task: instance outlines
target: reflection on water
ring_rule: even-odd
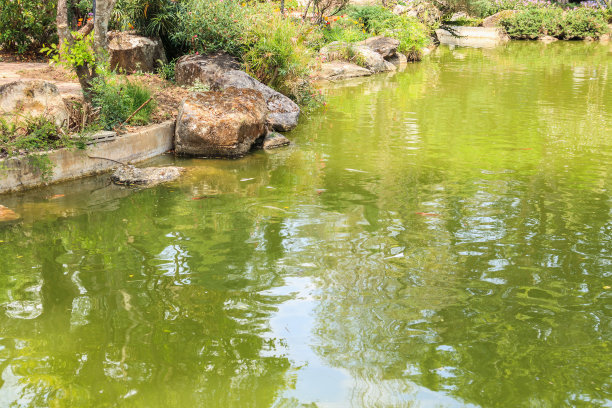
[[[177,160],[190,170],[181,181],[139,192],[112,185],[102,176],[0,198],[2,204],[21,214],[22,218],[0,226],[0,407],[255,407],[612,406],[612,200],[610,195],[612,167],[612,49],[598,44],[550,44],[512,43],[496,50],[440,49],[428,61],[407,67],[406,72],[331,85],[327,90],[330,109],[308,117],[292,136],[297,145],[271,154],[260,152],[238,161]],[[168,163],[175,159],[164,155],[153,162]]]

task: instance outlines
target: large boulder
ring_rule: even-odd
[[[399,46],[400,42],[399,40],[393,38],[381,36],[377,36],[375,37],[371,37],[359,43],[368,47],[379,54],[386,59],[395,55]]]
[[[334,61],[322,63],[320,68],[315,77],[316,79],[325,80],[331,80],[331,81],[372,75],[372,72],[367,69],[352,63],[344,61],[336,60]]]
[[[377,52],[365,45],[335,41],[321,48],[320,53],[324,60],[328,61],[353,59],[350,62],[358,61],[360,65],[374,73],[389,71],[394,70],[395,67],[391,64],[385,61],[383,57]]]
[[[429,27],[433,27],[439,23],[442,17],[442,13],[436,6],[429,2],[425,1],[419,1],[417,0],[404,5],[399,4],[394,7],[393,12],[394,14],[401,15],[405,14],[409,16],[414,17]]]
[[[299,119],[300,109],[298,105],[286,96],[270,88],[239,69],[241,65],[232,57],[223,53],[218,53],[206,56],[198,55],[184,56],[177,61],[175,73],[177,83],[181,85],[190,85],[197,81],[207,85],[213,90],[220,91],[230,88],[251,89],[260,92],[265,100],[267,107],[267,125],[276,131],[289,131],[296,127]]]
[[[267,105],[259,90],[229,88],[223,91],[196,93],[185,99],[180,107],[176,123],[175,138],[175,154],[208,157],[227,157],[231,158],[240,157],[248,153],[255,141],[266,133],[266,121]]]
[[[455,26],[449,26],[451,27],[437,29],[435,32],[441,44],[472,47],[479,48],[491,48],[508,42],[509,38],[503,29],[496,27],[491,28],[481,27]]]
[[[503,10],[499,12],[485,18],[482,23],[482,26],[488,28],[495,27],[499,26],[502,20],[510,17],[515,14],[519,12],[518,10]]]
[[[59,126],[68,126],[69,114],[56,85],[45,81],[37,80],[32,81],[16,81],[0,86],[0,116],[5,115],[36,116],[45,116],[51,119]]]
[[[159,39],[153,39],[137,35],[132,32],[109,32],[108,36],[109,40],[108,46],[110,67],[114,70],[122,70],[129,73],[138,71],[147,72],[153,72],[162,63],[166,63],[167,61],[163,45]]]

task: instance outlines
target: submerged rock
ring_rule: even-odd
[[[211,90],[220,91],[230,88],[245,89],[251,89],[260,92],[266,102],[267,110],[266,120],[268,125],[276,131],[289,131],[297,126],[300,113],[300,108],[296,103],[286,96],[261,83],[243,71],[239,70],[240,66],[236,59],[223,52],[209,55],[188,55],[179,59],[176,66],[176,79],[178,84],[185,85],[192,85],[196,80],[209,86]]]
[[[20,215],[16,213],[12,210],[7,207],[0,205],[0,222],[7,221],[11,221],[16,220],[20,218]]]
[[[126,185],[153,186],[162,183],[172,181],[178,178],[184,169],[179,167],[175,167],[171,166],[167,167],[155,167],[137,168],[130,165],[120,167],[111,175],[111,179],[115,184]]]
[[[38,80],[31,81],[16,81],[0,86],[0,116],[5,115],[34,116],[44,116],[53,120],[57,126],[61,126],[68,125],[69,115],[68,111],[60,94],[56,85],[49,82]]]
[[[554,42],[558,41],[558,39],[554,37],[550,36],[543,36],[538,38],[538,41],[545,43],[545,44]]]
[[[370,70],[349,62],[337,60],[334,61],[323,63],[316,75],[316,79],[331,80],[341,80],[351,78],[367,76],[373,74]]]
[[[223,157],[234,158],[243,156],[249,151],[256,140],[265,134],[267,106],[260,92],[250,89],[229,88],[221,92],[208,92],[195,94],[187,98],[181,105],[177,119],[175,134],[175,154],[206,157]]]
[[[399,53],[397,53],[391,57],[387,58],[386,60],[394,65],[394,66],[399,67],[406,65],[408,61],[408,59],[405,54]]]
[[[274,132],[269,132],[265,137],[263,141],[263,146],[262,146],[264,150],[269,150],[278,148],[289,145],[291,143],[289,139],[282,135],[278,133]]]
[[[120,69],[129,73],[137,71],[148,72],[153,72],[160,63],[166,63],[167,61],[164,49],[161,40],[136,35],[131,32],[110,32],[108,36],[110,40],[108,44],[109,52],[109,61],[111,69],[115,70]]]

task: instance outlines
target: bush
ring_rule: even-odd
[[[370,35],[366,36],[379,35],[394,38],[400,41],[398,51],[406,54],[410,54],[416,52],[428,44],[429,40],[427,28],[415,18],[404,15],[400,16],[394,14],[389,10],[381,6],[364,6],[362,7],[352,7],[347,9],[347,13],[350,18],[362,24],[362,31]]]
[[[269,5],[261,5],[256,7],[256,11],[253,15],[257,17],[251,19],[251,26],[244,42],[245,51],[242,57],[247,72],[278,91],[299,100],[298,91],[302,82],[307,81],[309,76],[314,59],[312,51],[306,46],[310,27],[300,21],[294,21],[274,12]]]
[[[509,17],[501,20],[501,23],[510,37],[521,39],[535,39],[541,36],[547,35],[564,39],[579,39],[587,37],[591,37],[596,38],[608,31],[606,19],[601,11],[581,7],[572,9],[564,10],[558,7],[549,7],[547,8],[533,8],[524,10]]]
[[[37,50],[43,46],[43,44],[57,41],[55,23],[56,9],[57,5],[56,1],[50,0],[41,1],[39,0],[0,0],[0,48],[21,53],[28,51]]]
[[[141,85],[127,80],[121,80],[116,75],[108,74],[107,76],[97,78],[93,88],[93,106],[99,109],[99,121],[101,126],[107,130],[111,130],[121,124],[144,103],[150,99],[151,95],[148,89]],[[136,125],[144,125],[150,122],[150,117],[155,107],[154,101],[151,101],[130,119],[129,123]]]
[[[232,55],[239,56],[246,50],[245,45],[246,36],[250,28],[248,23],[250,19],[247,13],[247,6],[243,7],[236,0],[213,0],[207,1],[187,0],[177,15],[177,29],[171,36],[174,43],[186,48],[191,52],[208,53],[220,50],[225,51]]]

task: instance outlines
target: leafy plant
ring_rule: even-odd
[[[549,7],[545,8],[533,8],[523,10],[507,18],[501,20],[501,24],[506,30],[510,37],[521,39],[534,39],[546,35],[566,39],[572,39],[590,37],[596,38],[603,34],[607,31],[607,22],[605,16],[601,11],[582,7],[572,9],[564,10],[558,7]]]
[[[157,69],[157,72],[160,77],[168,81],[174,82],[175,78],[175,74],[176,60],[173,60],[167,63],[160,60],[158,60],[159,65]]]
[[[52,175],[53,165],[47,154],[41,152],[60,148],[69,147],[85,148],[86,144],[85,136],[74,139],[67,136],[62,128],[58,127],[52,117],[38,116],[15,117],[11,120],[0,117],[0,157],[12,157],[24,154],[32,166],[38,169],[44,181]]]
[[[209,85],[201,82],[199,79],[196,79],[192,85],[187,88],[190,92],[208,92],[211,90]]]
[[[99,123],[104,129],[111,130],[125,122],[135,111],[151,98],[150,91],[145,87],[141,85],[125,79],[121,79],[117,76],[112,74],[107,74],[97,78],[94,83],[92,100],[93,106],[99,109]],[[130,119],[129,124],[141,125],[149,123],[151,115],[155,107],[154,101],[151,101]]]
[[[55,25],[55,10],[57,5],[56,1],[50,0],[45,1],[35,0],[0,0],[0,48],[21,53],[31,50],[38,50],[44,43],[55,42],[57,41]]]

